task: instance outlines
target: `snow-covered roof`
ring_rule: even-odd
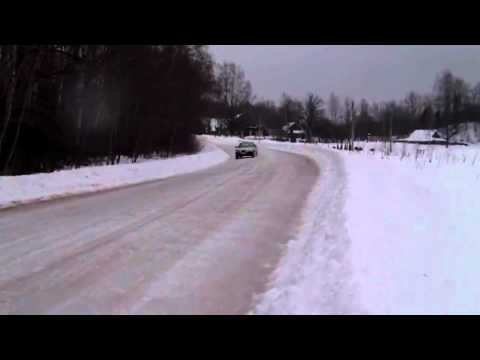
[[[402,140],[406,141],[424,142],[439,141],[446,141],[438,134],[437,130],[415,130],[415,131],[411,133],[409,137],[405,139]]]
[[[297,126],[297,127],[301,128],[300,125],[299,125],[295,122],[291,122],[289,123],[283,127],[281,128],[286,132],[287,132],[293,127]]]

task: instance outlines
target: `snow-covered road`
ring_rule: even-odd
[[[313,161],[305,157],[261,148],[259,157],[255,159],[233,160],[199,172],[117,190],[56,200],[0,211],[0,313],[69,314],[222,314],[241,314],[252,311],[254,295],[265,292],[270,273],[275,268],[286,243],[301,225],[301,210],[319,174],[318,168]],[[232,155],[233,147],[223,145],[224,149]]]

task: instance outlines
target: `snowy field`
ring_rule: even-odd
[[[352,153],[332,149],[333,144],[312,145],[281,143],[263,140],[264,146],[303,154],[317,160],[321,170],[320,179],[311,194],[303,215],[304,225],[299,231],[298,236],[290,242],[280,265],[272,278],[271,289],[258,299],[256,314],[480,314],[480,287],[477,280],[480,274],[480,225],[477,220],[480,213],[480,146],[457,146],[446,148],[441,146],[406,144],[394,144],[392,155],[386,156],[383,143],[357,143],[364,151]],[[215,138],[211,140],[235,145],[240,139]]]
[[[341,156],[347,169],[349,189],[345,209],[346,223],[351,241],[351,257],[354,270],[353,277],[359,291],[359,299],[366,311],[379,314],[480,314],[480,289],[478,285],[480,248],[480,226],[478,219],[480,212],[480,148],[476,146],[464,147],[418,146],[411,144],[396,144],[393,156],[386,157],[381,154],[372,156],[366,152],[359,154],[342,153]]]
[[[465,146],[455,145],[447,147],[443,145],[433,145],[402,143],[392,143],[392,153],[389,152],[389,145],[382,142],[355,142],[355,146],[363,149],[353,154],[348,153],[349,156],[357,156],[381,159],[384,160],[396,161],[400,160],[403,163],[414,163],[417,168],[423,168],[440,167],[453,165],[454,166],[463,164],[475,166],[480,165],[480,145],[473,145]],[[326,149],[335,150],[336,144],[319,144],[318,146]]]
[[[0,176],[0,208],[9,207],[20,204],[85,193],[115,188],[169,177],[201,170],[220,163],[230,158],[226,153],[210,143],[204,143],[201,151],[197,154],[157,160],[144,160],[134,164],[130,163],[110,166],[98,166],[88,167],[72,170],[64,170],[51,173],[45,173],[21,176]]]

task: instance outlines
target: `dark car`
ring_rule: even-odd
[[[256,144],[251,142],[241,142],[235,149],[235,158],[237,159],[242,158],[246,156],[255,157],[258,155],[258,152]]]

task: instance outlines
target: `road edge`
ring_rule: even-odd
[[[280,151],[302,155],[314,161],[320,170],[320,175],[309,193],[300,215],[301,225],[285,247],[278,265],[272,273],[265,293],[255,295],[252,309],[247,315],[332,314],[366,314],[362,307],[358,302],[356,285],[353,283],[350,253],[351,241],[346,227],[345,216],[345,203],[348,192],[348,180],[342,158],[335,153],[327,149],[318,148],[313,145],[283,143],[263,142],[264,146],[272,150]],[[308,297],[302,296],[308,292]]]

